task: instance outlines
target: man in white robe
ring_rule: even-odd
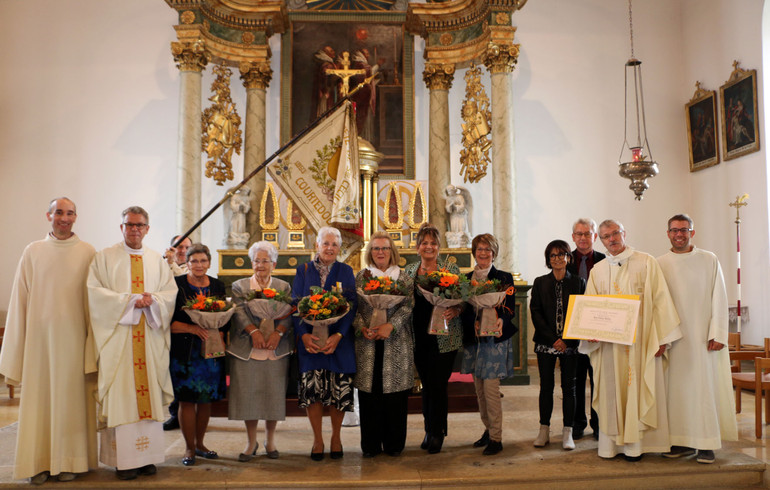
[[[669,252],[658,259],[681,320],[682,339],[673,346],[669,354],[668,385],[668,411],[672,449],[663,456],[674,458],[696,454],[696,462],[707,464],[715,462],[714,450],[721,448],[721,439],[737,441],[737,428],[729,356],[726,346],[728,335],[728,310],[726,289],[719,261],[713,253],[696,248],[690,241],[695,234],[693,221],[688,215],[676,215],[668,221],[668,237],[672,246]]]
[[[149,217],[144,209],[136,206],[124,210],[121,227],[124,241],[97,253],[92,261],[88,277],[88,296],[93,334],[99,367],[98,386],[99,420],[102,428],[101,461],[111,466],[116,466],[118,478],[127,480],[157,472],[154,463],[163,462],[165,447],[161,425],[165,407],[174,397],[169,371],[170,322],[178,289],[167,263],[157,252],[143,248],[142,241],[149,229]]]
[[[32,484],[42,484],[51,476],[57,476],[59,481],[71,481],[76,475],[97,467],[95,402],[93,396],[95,388],[95,373],[96,367],[92,349],[87,349],[88,322],[85,288],[88,266],[95,252],[91,245],[81,240],[71,231],[77,217],[75,204],[67,198],[58,198],[51,201],[46,215],[53,229],[44,240],[33,242],[25,248],[15,276],[0,359],[0,372],[11,385],[22,384],[23,390],[20,399],[14,479],[30,478]]]
[[[622,452],[628,461],[638,461],[644,452],[664,452],[670,449],[665,380],[667,345],[680,338],[679,319],[659,265],[652,256],[632,249],[625,244],[625,231],[621,223],[613,220],[606,220],[599,225],[599,236],[608,252],[607,258],[595,265],[590,274],[585,295],[638,295],[641,301],[634,344],[629,346],[603,342],[582,341],[578,350],[589,355],[594,372],[595,386],[593,405],[599,416],[599,457],[611,458]]]

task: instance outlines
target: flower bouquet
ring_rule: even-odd
[[[358,288],[357,291],[359,297],[373,308],[371,319],[369,325],[370,328],[378,326],[387,322],[387,309],[391,308],[398,305],[404,301],[409,293],[405,284],[400,281],[395,281],[388,276],[380,277],[374,277],[368,269],[363,276],[367,281],[363,288]]]
[[[312,335],[319,339],[315,342],[317,346],[322,347],[325,345],[329,335],[328,330],[328,326],[340,320],[349,310],[349,305],[346,299],[340,292],[334,291],[324,291],[321,287],[315,286],[311,286],[311,295],[302,298],[297,305],[297,315],[305,322],[313,326]]]
[[[470,281],[471,286],[470,297],[467,301],[474,307],[476,312],[477,336],[497,336],[500,332],[497,326],[497,322],[498,316],[495,308],[502,304],[506,296],[514,294],[515,289],[501,284],[500,280],[493,279],[480,283],[475,280]]]
[[[463,303],[468,296],[470,284],[466,276],[451,273],[444,269],[418,276],[416,281],[420,292],[426,300],[434,306],[430,323],[428,327],[428,333],[434,335],[449,335],[449,327],[443,316],[447,308]]]
[[[271,288],[265,288],[260,290],[251,290],[246,297],[246,305],[254,316],[261,319],[259,329],[265,339],[275,330],[275,320],[282,319],[290,315],[294,309],[289,291],[281,291]]]
[[[203,341],[202,350],[203,357],[207,359],[218,357],[223,357],[225,354],[225,345],[219,333],[218,329],[227,323],[235,312],[232,302],[213,297],[209,297],[202,294],[197,294],[195,298],[188,300],[183,309],[194,323],[209,331],[207,339]]]

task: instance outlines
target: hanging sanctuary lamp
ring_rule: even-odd
[[[641,200],[643,192],[650,187],[646,179],[653,177],[659,173],[658,164],[653,160],[647,137],[642,82],[641,61],[634,57],[632,10],[631,0],[628,3],[631,56],[625,64],[625,88],[624,139],[618,162],[620,176],[631,180],[630,189],[634,191],[636,200]],[[629,92],[629,82],[633,83],[630,94]]]

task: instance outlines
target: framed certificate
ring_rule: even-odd
[[[566,339],[594,340],[628,345],[634,344],[639,309],[641,301],[637,295],[570,295],[569,303],[563,336]]]

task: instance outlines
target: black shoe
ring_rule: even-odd
[[[373,458],[380,454],[382,452],[380,451],[364,451],[363,453],[363,457],[366,458]]]
[[[124,470],[116,469],[116,475],[118,479],[123,480],[132,480],[138,478],[138,469],[130,469]]]
[[[482,454],[485,455],[493,455],[497,454],[502,451],[503,447],[502,442],[490,440],[488,444],[484,450]]]
[[[443,435],[439,436],[431,436],[429,440],[428,449],[428,454],[436,454],[440,452],[442,448],[444,437]]]
[[[341,449],[338,451],[330,451],[330,458],[333,459],[339,459],[343,458],[344,454],[343,450]]]
[[[196,461],[195,455],[191,457],[184,457],[182,460],[182,464],[185,466],[194,466]]]
[[[573,440],[578,440],[583,438],[584,436],[584,430],[582,429],[577,429],[573,427],[572,432],[572,436]]]
[[[310,456],[313,461],[322,461],[324,458],[324,453],[322,449],[322,451],[317,453],[312,451],[312,447],[311,450]]]
[[[429,445],[430,440],[430,436],[427,432],[420,446],[421,449],[426,450],[427,450]]]
[[[157,468],[154,464],[151,464],[141,467],[137,470],[139,475],[145,476],[149,476],[154,475],[157,473]]]
[[[598,430],[594,430],[592,435],[593,435],[594,440],[598,441],[599,439],[599,432]]]
[[[180,428],[179,421],[177,417],[172,416],[164,422],[163,423],[163,430],[165,431],[169,431],[173,430],[178,429]]]
[[[483,434],[480,439],[479,439],[473,443],[473,447],[483,447],[488,445],[490,441],[489,436],[489,431],[485,430]]]
[[[387,455],[392,457],[396,457],[400,456],[402,452],[401,450],[396,450],[398,451],[384,451]]]
[[[218,459],[218,454],[214,451],[208,450],[210,451],[204,451],[197,449],[196,448],[195,453],[196,455],[202,457],[206,459]]]
[[[637,462],[641,461],[643,455],[636,456],[632,456],[624,455],[625,460],[629,462]]]

